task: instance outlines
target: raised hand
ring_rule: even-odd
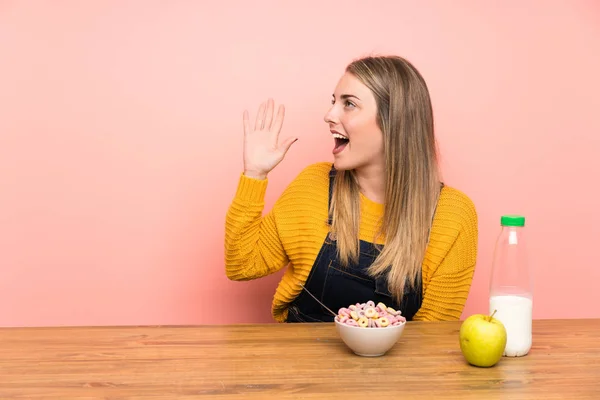
[[[248,110],[244,111],[243,117],[244,127],[244,173],[246,176],[258,179],[265,179],[268,173],[280,163],[291,146],[298,139],[295,137],[288,138],[283,141],[279,141],[279,135],[284,119],[285,109],[283,105],[279,105],[277,113],[274,120],[274,103],[272,99],[269,99],[266,104],[262,103],[259,108],[253,130],[251,127]]]

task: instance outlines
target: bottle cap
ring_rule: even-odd
[[[501,218],[501,224],[502,226],[506,226],[523,227],[525,224],[525,217],[520,215],[503,215]]]

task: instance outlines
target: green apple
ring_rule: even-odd
[[[500,360],[504,352],[507,340],[507,333],[505,327],[502,322],[497,319],[493,318],[496,311],[490,316],[479,314],[474,314],[469,317],[462,323],[459,334],[461,351],[469,364],[480,367],[492,367]]]

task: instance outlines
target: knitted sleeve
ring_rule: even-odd
[[[443,214],[438,220],[440,234],[437,243],[447,243],[447,247],[443,245],[447,250],[443,254],[439,254],[441,259],[437,266],[430,271],[424,268],[423,283],[423,301],[420,311],[415,315],[414,320],[429,321],[459,320],[463,311],[469,293],[476,264],[478,237],[478,224],[477,215],[473,204],[468,197],[454,189],[448,196],[448,205],[444,207]],[[448,243],[448,238],[453,238],[452,242]],[[436,249],[430,251],[433,255]]]
[[[232,280],[242,281],[256,279],[274,273],[287,265],[288,259],[286,255],[278,233],[273,210],[263,217],[264,201],[268,181],[249,178],[242,174],[239,181],[235,197],[227,212],[225,226],[225,268],[227,277]]]
[[[323,162],[312,164],[303,169],[282,193],[275,203],[272,210],[263,216],[264,202],[267,186],[267,180],[258,180],[241,175],[236,194],[226,216],[225,233],[225,268],[227,277],[232,280],[249,280],[259,278],[279,271],[291,262],[296,261],[295,270],[299,273],[308,273],[323,239],[316,233],[319,227],[326,222],[327,212],[328,174],[332,164]]]

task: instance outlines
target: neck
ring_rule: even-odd
[[[355,170],[356,177],[362,194],[370,200],[377,203],[384,204],[385,202],[385,167],[383,166],[366,166]]]

